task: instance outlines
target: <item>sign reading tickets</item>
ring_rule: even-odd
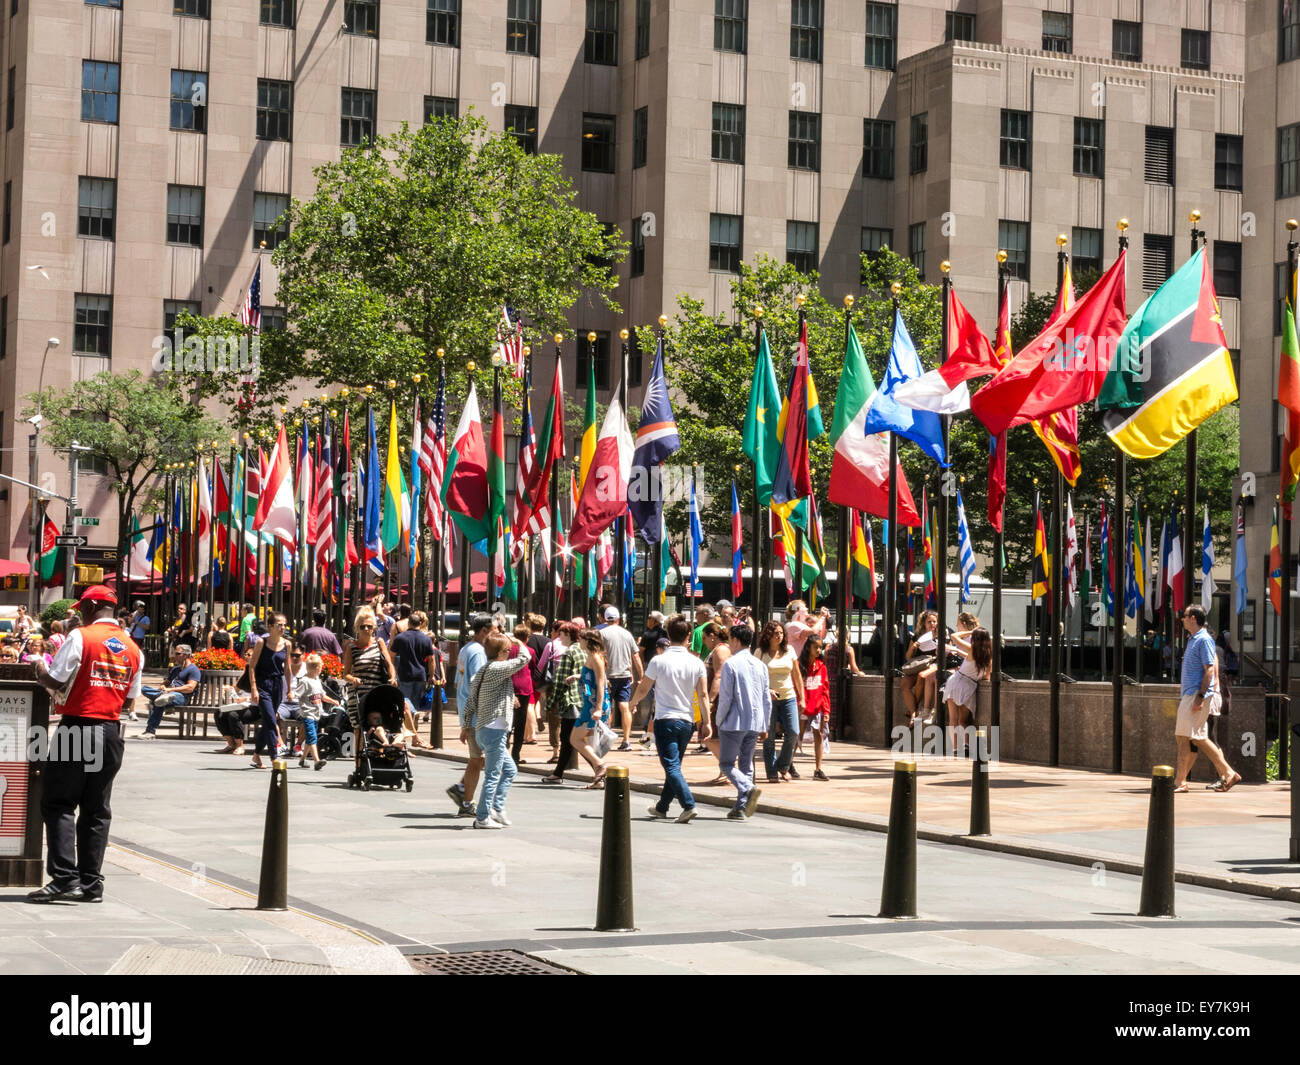
[[[30,767],[26,757],[27,737],[32,715],[32,694],[28,691],[0,691],[0,857],[17,857],[22,855],[27,829],[27,804]]]

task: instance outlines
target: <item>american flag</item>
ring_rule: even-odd
[[[304,422],[299,443],[296,496],[296,505],[301,514],[301,538],[298,548],[304,555],[306,546],[315,544],[318,539],[314,505],[315,479],[307,424]]]
[[[522,415],[517,468],[514,520],[513,527],[521,533],[512,545],[512,562],[517,565],[524,557],[526,536],[529,531],[541,531],[532,527],[534,515],[530,514],[529,485],[536,460],[536,442],[530,410],[531,374],[529,370],[524,383]]]
[[[261,319],[261,286],[260,263],[259,259],[238,314],[238,321],[243,325],[252,327],[254,331],[260,333]]]
[[[505,365],[514,367],[515,376],[522,379],[524,375],[523,334],[522,322],[517,313],[512,319],[509,306],[503,306],[497,326],[497,345]]]
[[[445,370],[440,375],[439,386],[430,418],[426,424],[420,451],[419,466],[428,482],[425,512],[425,524],[430,528],[434,541],[441,538],[443,523],[443,509],[440,495],[445,471],[446,453],[445,428]]]
[[[331,434],[328,414],[324,414],[318,441],[318,457],[315,488],[315,518],[317,529],[317,557],[322,566],[330,564],[335,547],[333,515],[333,468],[331,450]]]

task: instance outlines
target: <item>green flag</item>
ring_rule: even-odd
[[[773,481],[781,445],[777,435],[777,425],[782,399],[765,330],[760,335],[748,406],[743,427],[743,452],[755,465],[759,502],[767,506],[771,501]]]

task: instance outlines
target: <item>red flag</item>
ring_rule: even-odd
[[[950,289],[949,334],[947,358],[937,371],[951,389],[962,382],[975,377],[998,374],[1004,362],[999,360],[990,341],[958,298],[955,289]]]
[[[1052,413],[1094,400],[1100,391],[1126,320],[1125,287],[1126,250],[1122,253],[1092,289],[1066,313],[1055,320],[972,398],[972,410],[994,436],[1016,425],[1026,424]]]
[[[1070,407],[1049,414],[1031,423],[1033,429],[1048,450],[1054,463],[1064,478],[1071,486],[1075,486],[1081,471],[1081,464],[1078,443],[1078,428],[1077,407]],[[1053,314],[1048,321],[1048,326],[1069,312],[1075,301],[1075,297],[1070,268],[1067,261]]]
[[[778,423],[778,436],[781,442],[772,488],[772,503],[789,503],[813,495],[809,459],[809,432],[808,425],[810,380],[806,325],[805,321],[801,326],[794,370],[786,398],[782,405]]]
[[[633,444],[630,431],[621,405],[616,397],[610,404],[597,441],[589,472],[579,495],[569,535],[570,548],[577,552],[588,551],[598,540],[601,533],[626,511]]]

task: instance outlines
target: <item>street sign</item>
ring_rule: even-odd
[[[83,526],[94,527],[100,526],[100,517],[78,517],[78,524]]]
[[[83,536],[59,535],[55,539],[56,546],[73,547],[85,547],[88,542],[88,538]]]

